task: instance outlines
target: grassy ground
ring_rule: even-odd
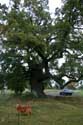
[[[12,95],[13,96],[3,95],[5,96],[0,96],[0,125],[83,125],[83,98],[81,97],[57,97],[49,99],[32,99],[25,97],[27,96],[21,97],[16,97]],[[32,107],[32,115],[21,115],[17,113],[16,108],[16,104],[20,102],[24,104],[29,103]]]
[[[83,90],[76,90],[76,93],[81,96],[83,96]]]

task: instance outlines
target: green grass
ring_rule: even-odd
[[[83,96],[83,90],[76,90],[76,93],[81,96]]]
[[[0,125],[83,125],[83,98],[81,97],[58,97],[51,99],[32,99],[25,97],[16,97],[12,95],[13,96],[4,95],[6,96],[0,96]],[[18,115],[17,111],[16,110],[16,105],[19,101],[20,102],[24,104],[29,103],[32,107],[32,112],[31,116],[29,115]]]

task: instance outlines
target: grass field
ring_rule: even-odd
[[[78,95],[83,96],[83,90],[76,90],[76,93],[78,93]]]
[[[83,125],[83,97],[59,97],[43,99],[31,99],[25,96],[19,97],[4,95],[5,96],[0,96],[0,125]],[[22,115],[17,113],[16,109],[16,105],[19,101],[20,102],[23,104],[29,103],[32,107],[32,114],[30,115]]]

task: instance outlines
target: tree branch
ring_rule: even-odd
[[[66,86],[72,82],[79,82],[83,77],[83,75],[80,75],[78,79],[74,78],[73,78],[67,82],[62,86],[62,89]],[[65,76],[66,76],[66,75],[65,74]],[[71,77],[70,76],[70,78],[71,78]]]
[[[62,54],[63,56],[63,51],[59,51],[59,50],[52,55],[52,56],[47,59],[48,61],[48,62],[54,58],[58,58],[56,57],[61,58],[63,57]]]

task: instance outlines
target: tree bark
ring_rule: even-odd
[[[36,65],[32,65],[30,73],[31,73],[30,80],[31,91],[34,96],[39,97],[44,97],[45,96],[44,91],[44,86],[43,81],[45,80],[44,77],[42,70],[42,66],[38,64],[34,64]]]
[[[44,88],[44,84],[36,79],[37,78],[32,78],[30,82],[31,88],[31,93],[36,97],[45,97]]]

